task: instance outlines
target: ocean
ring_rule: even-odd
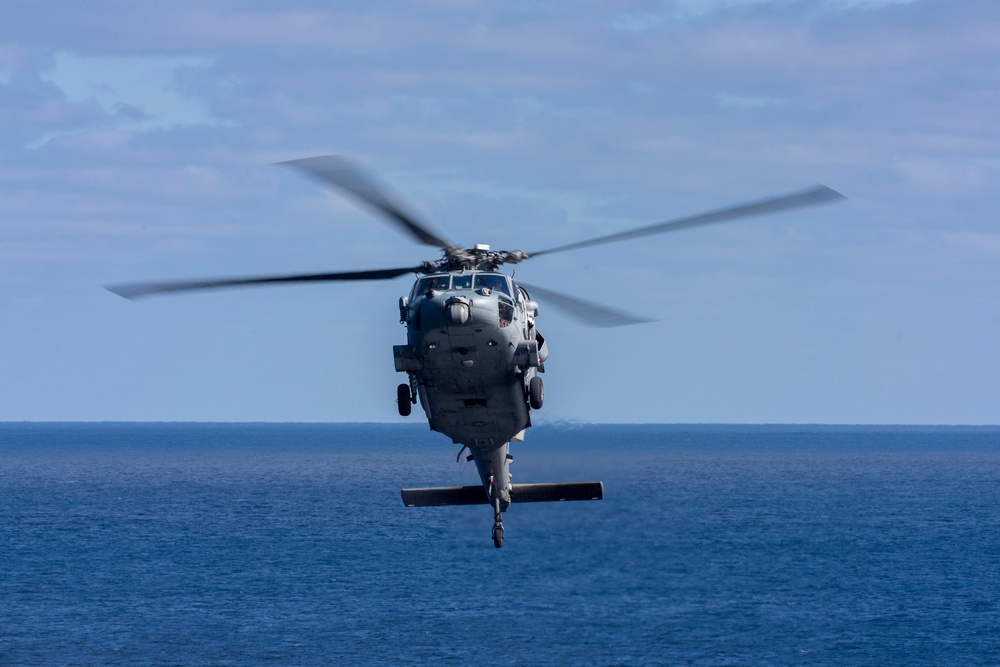
[[[491,542],[489,507],[405,508],[400,487],[477,484],[474,468],[445,437],[413,425],[338,424],[0,423],[0,665],[909,665],[1000,666],[1000,427],[691,426],[554,424],[535,427],[512,448],[514,483],[603,480],[603,501],[514,505],[504,516],[506,542],[498,551]]]

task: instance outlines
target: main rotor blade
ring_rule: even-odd
[[[795,208],[813,206],[846,198],[844,195],[824,185],[818,185],[803,191],[754,202],[660,223],[624,232],[617,233],[535,252],[525,253],[528,257],[533,257],[663,233],[772,213]]]
[[[281,162],[276,164],[298,169],[329,185],[334,186],[350,194],[388,216],[391,221],[422,244],[440,248],[449,248],[452,244],[430,231],[426,225],[418,221],[411,215],[405,212],[379,187],[363,175],[359,169],[343,158],[332,155],[327,155]]]
[[[542,297],[546,303],[560,309],[580,322],[589,326],[604,327],[613,327],[652,322],[653,320],[643,318],[547,289],[516,281],[532,294],[536,294]]]
[[[363,271],[313,274],[300,274],[284,276],[266,276],[187,281],[132,283],[104,287],[108,290],[127,299],[133,300],[152,295],[165,293],[287,283],[342,281],[386,280],[410,273],[420,272],[422,267],[399,268]]]

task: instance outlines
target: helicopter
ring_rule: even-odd
[[[495,517],[491,534],[495,548],[501,548],[504,540],[503,514],[515,503],[603,499],[604,487],[601,481],[549,484],[512,484],[510,443],[523,441],[534,412],[542,408],[544,399],[543,375],[549,352],[548,342],[535,325],[540,311],[537,298],[588,324],[607,328],[651,321],[615,309],[512,279],[502,268],[547,255],[843,200],[843,195],[825,185],[537,251],[493,250],[486,243],[467,248],[447,241],[403,207],[350,160],[339,156],[327,155],[277,163],[308,175],[368,206],[416,243],[440,249],[442,257],[413,266],[358,271],[120,284],[105,286],[109,291],[131,300],[157,294],[238,287],[313,282],[340,282],[390,280],[409,274],[417,276],[408,294],[399,298],[399,322],[406,327],[407,343],[393,346],[394,369],[407,377],[398,385],[396,399],[399,416],[408,416],[419,401],[432,431],[441,433],[461,447],[456,461],[468,450],[467,461],[474,462],[482,485],[452,487],[400,489],[406,507],[489,504]]]

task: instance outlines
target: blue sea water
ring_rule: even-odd
[[[513,448],[515,483],[603,479],[607,496],[600,502],[515,505],[505,514],[506,544],[498,551],[490,542],[491,513],[487,507],[404,508],[399,487],[477,483],[473,467],[454,462],[458,448],[423,428],[395,425],[224,424],[18,424],[0,424],[0,665],[394,665],[398,664],[595,665],[1000,665],[1000,427],[538,426]]]

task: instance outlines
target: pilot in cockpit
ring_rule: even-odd
[[[493,274],[478,274],[476,277],[476,289],[488,289],[492,292],[499,292],[509,295],[509,290],[505,276]]]

